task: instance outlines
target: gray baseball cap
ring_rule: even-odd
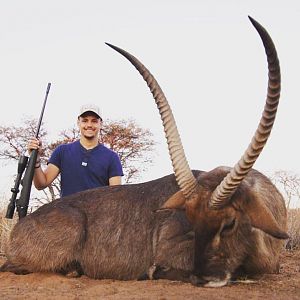
[[[101,113],[100,110],[98,106],[94,104],[86,104],[82,106],[81,107],[79,112],[79,116],[80,116],[87,112],[91,112],[95,113],[102,121]]]

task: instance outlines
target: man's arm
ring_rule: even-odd
[[[109,178],[109,184],[110,186],[115,185],[121,185],[122,183],[121,176],[116,176]]]
[[[40,166],[40,158],[42,143],[36,138],[34,137],[29,140],[28,146],[27,146],[29,154],[35,149],[38,150],[38,154],[36,166],[34,174],[33,180],[35,187],[39,190],[43,189],[50,185],[58,175],[60,171],[58,167],[57,167],[53,164],[48,164],[45,170],[43,171]]]
[[[39,190],[41,190],[45,188],[51,184],[58,175],[60,171],[58,167],[53,164],[48,164],[45,170],[43,171],[41,167],[36,168],[35,171],[33,179],[35,187]]]

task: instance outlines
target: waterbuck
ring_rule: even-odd
[[[162,278],[190,281],[194,284],[208,286],[223,286],[240,274],[274,273],[279,271],[278,256],[286,237],[286,210],[283,197],[267,177],[252,168],[267,140],[274,122],[280,95],[280,68],[274,44],[265,29],[254,20],[249,18],[262,39],[268,59],[269,76],[267,98],[262,117],[257,130],[249,146],[234,168],[220,167],[208,172],[202,171],[193,171],[189,168],[171,109],[159,85],[145,66],[129,53],[113,45],[107,44],[126,57],[137,69],[148,84],[158,107],[163,123],[174,173],[159,179],[144,183],[100,188],[81,192],[52,202],[43,206],[18,222],[12,231],[7,249],[7,259],[0,271],[12,271],[16,273],[37,272],[57,272],[66,273],[74,271],[96,279],[109,278],[127,280],[131,279]]]

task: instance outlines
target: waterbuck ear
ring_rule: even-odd
[[[270,211],[263,202],[257,199],[252,199],[247,203],[245,212],[249,217],[251,221],[253,227],[255,227],[267,233],[276,238],[281,239],[285,239],[289,238],[288,234],[283,230],[280,227],[274,217]]]
[[[185,199],[184,194],[180,191],[178,191],[169,198],[163,205],[160,209],[184,209],[185,207]]]

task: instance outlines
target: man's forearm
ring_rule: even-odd
[[[39,190],[41,190],[47,187],[47,183],[46,176],[43,171],[40,165],[39,167],[35,169],[34,177],[33,179],[35,187]]]

